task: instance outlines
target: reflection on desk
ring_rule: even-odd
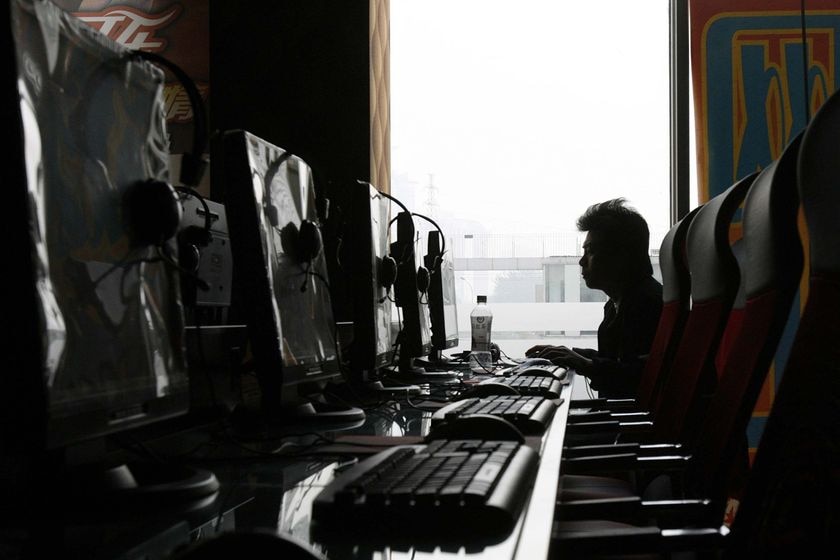
[[[189,513],[171,511],[145,516],[133,515],[129,523],[112,522],[103,524],[70,523],[62,529],[74,546],[65,547],[86,557],[171,559],[171,554],[189,544],[230,532],[264,531],[291,536],[309,544],[316,551],[333,560],[349,558],[393,559],[458,558],[473,556],[484,559],[547,558],[568,403],[561,401],[544,435],[526,436],[526,444],[539,454],[539,468],[524,490],[522,512],[501,539],[465,540],[444,539],[440,533],[432,532],[399,542],[383,543],[353,535],[330,539],[313,537],[313,507],[319,494],[339,476],[366,458],[396,446],[424,445],[424,437],[428,434],[433,412],[446,405],[446,400],[428,396],[407,402],[389,403],[367,410],[366,423],[352,430],[265,435],[261,438],[244,439],[229,430],[208,432],[188,462],[213,470],[221,484],[218,494]],[[466,536],[469,530],[466,522],[462,527]],[[423,525],[426,519],[422,516],[416,522]],[[458,534],[460,528],[454,525],[453,534]]]

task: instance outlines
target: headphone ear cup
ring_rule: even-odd
[[[425,294],[428,290],[430,283],[430,275],[429,271],[426,267],[420,266],[417,271],[417,287],[420,293]]]
[[[199,267],[201,256],[201,252],[198,246],[194,243],[184,242],[179,239],[178,254],[178,260],[181,267],[186,270],[192,272],[197,272]]]
[[[392,256],[385,256],[379,261],[377,273],[379,285],[387,289],[389,289],[396,281],[398,269],[396,261]]]
[[[137,183],[127,191],[125,201],[125,213],[129,226],[132,246],[159,246],[175,235],[182,220],[183,210],[177,194],[173,187],[168,182],[152,179]]]
[[[297,246],[298,250],[298,255],[301,262],[310,262],[318,257],[322,251],[323,242],[320,230],[316,223],[309,220],[303,220],[300,227]]]
[[[266,208],[266,212],[270,225],[276,228],[279,228],[279,213],[277,207],[269,202]]]

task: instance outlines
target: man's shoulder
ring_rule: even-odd
[[[663,290],[662,284],[652,276],[646,276],[636,284],[632,293],[640,299],[658,298],[661,301]]]

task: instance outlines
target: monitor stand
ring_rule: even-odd
[[[189,504],[215,495],[219,488],[219,482],[213,472],[180,464],[161,464],[151,461],[139,461],[126,463],[103,471],[100,479],[106,496],[125,505],[136,502],[145,505],[159,505]]]
[[[117,511],[140,513],[170,512],[175,511],[184,513],[208,507],[217,500],[220,482],[212,471],[191,466],[178,461],[166,461],[152,458],[142,459],[115,457],[114,460],[95,460],[79,463],[72,459],[62,460],[64,473],[61,493],[68,498],[69,512],[83,510],[94,515],[114,515]]]
[[[422,394],[422,389],[419,385],[402,383],[391,380],[381,374],[379,370],[366,370],[357,375],[352,375],[344,382],[328,386],[326,393],[332,395],[344,402],[358,402],[364,405],[379,403],[384,399],[389,400],[396,398],[418,396]]]
[[[295,405],[283,407],[280,415],[282,420],[292,423],[315,423],[321,428],[321,424],[356,424],[365,420],[365,412],[360,408],[343,403],[328,402],[321,394],[305,402]]]
[[[461,362],[451,360],[445,356],[443,354],[440,350],[433,349],[429,354],[427,359],[414,358],[414,365],[425,368],[428,371],[452,371],[457,365],[461,365]]]
[[[285,403],[281,407],[261,405],[257,406],[242,404],[236,407],[230,416],[231,427],[237,436],[257,441],[271,441],[291,435],[306,432],[336,432],[355,429],[365,424],[366,414],[362,409],[341,403],[337,404],[320,399],[307,402]]]
[[[397,371],[392,373],[392,377],[398,381],[422,384],[445,384],[457,381],[459,373],[455,371],[438,371],[428,370],[416,364],[414,357],[405,357],[399,356]]]

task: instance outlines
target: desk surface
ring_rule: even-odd
[[[255,530],[286,533],[306,542],[332,560],[348,558],[407,559],[470,557],[509,559],[547,559],[548,554],[565,428],[572,386],[567,386],[565,396],[544,436],[528,438],[528,443],[540,452],[539,470],[518,522],[504,541],[491,545],[440,547],[431,536],[401,551],[382,543],[336,542],[313,542],[310,533],[312,504],[321,489],[332,481],[336,473],[353,463],[353,456],[367,456],[394,444],[419,442],[428,431],[432,412],[419,410],[412,401],[371,410],[364,425],[348,431],[316,432],[264,442],[219,441],[195,464],[213,471],[221,482],[220,492],[192,511],[156,515],[140,530],[139,518],[132,519],[136,535],[109,538],[109,531],[91,525],[77,533],[84,536],[85,529],[96,536],[76,552],[84,552],[87,547],[98,550],[96,557],[167,558],[157,551],[168,550],[223,532]],[[116,521],[114,527],[126,526]]]
[[[359,543],[313,542],[309,534],[312,504],[319,491],[332,480],[343,461],[320,462],[316,456],[281,467],[272,463],[250,466],[219,475],[229,480],[229,475],[240,476],[236,491],[253,492],[253,499],[236,509],[235,530],[268,529],[286,532],[311,544],[331,559],[354,558],[411,558],[415,559],[471,556],[502,559],[521,558],[525,559],[546,558],[548,554],[565,428],[570,399],[564,399],[555,414],[548,430],[541,438],[530,438],[529,442],[540,450],[540,467],[530,495],[526,501],[520,518],[510,535],[502,543],[474,548],[464,547],[443,550],[430,538],[402,551],[376,543],[366,543],[360,550]],[[428,429],[428,419],[432,413],[410,409],[394,411],[402,416],[403,423],[411,427],[407,435],[387,437],[365,435],[365,427],[354,431],[360,435],[336,434],[336,445],[320,448],[320,453],[355,451],[366,455],[376,451],[379,444],[416,443]],[[371,417],[370,422],[378,425],[377,431],[381,433],[383,422]],[[231,483],[225,483],[223,491],[233,491]],[[400,431],[395,425],[392,430],[399,435]]]

